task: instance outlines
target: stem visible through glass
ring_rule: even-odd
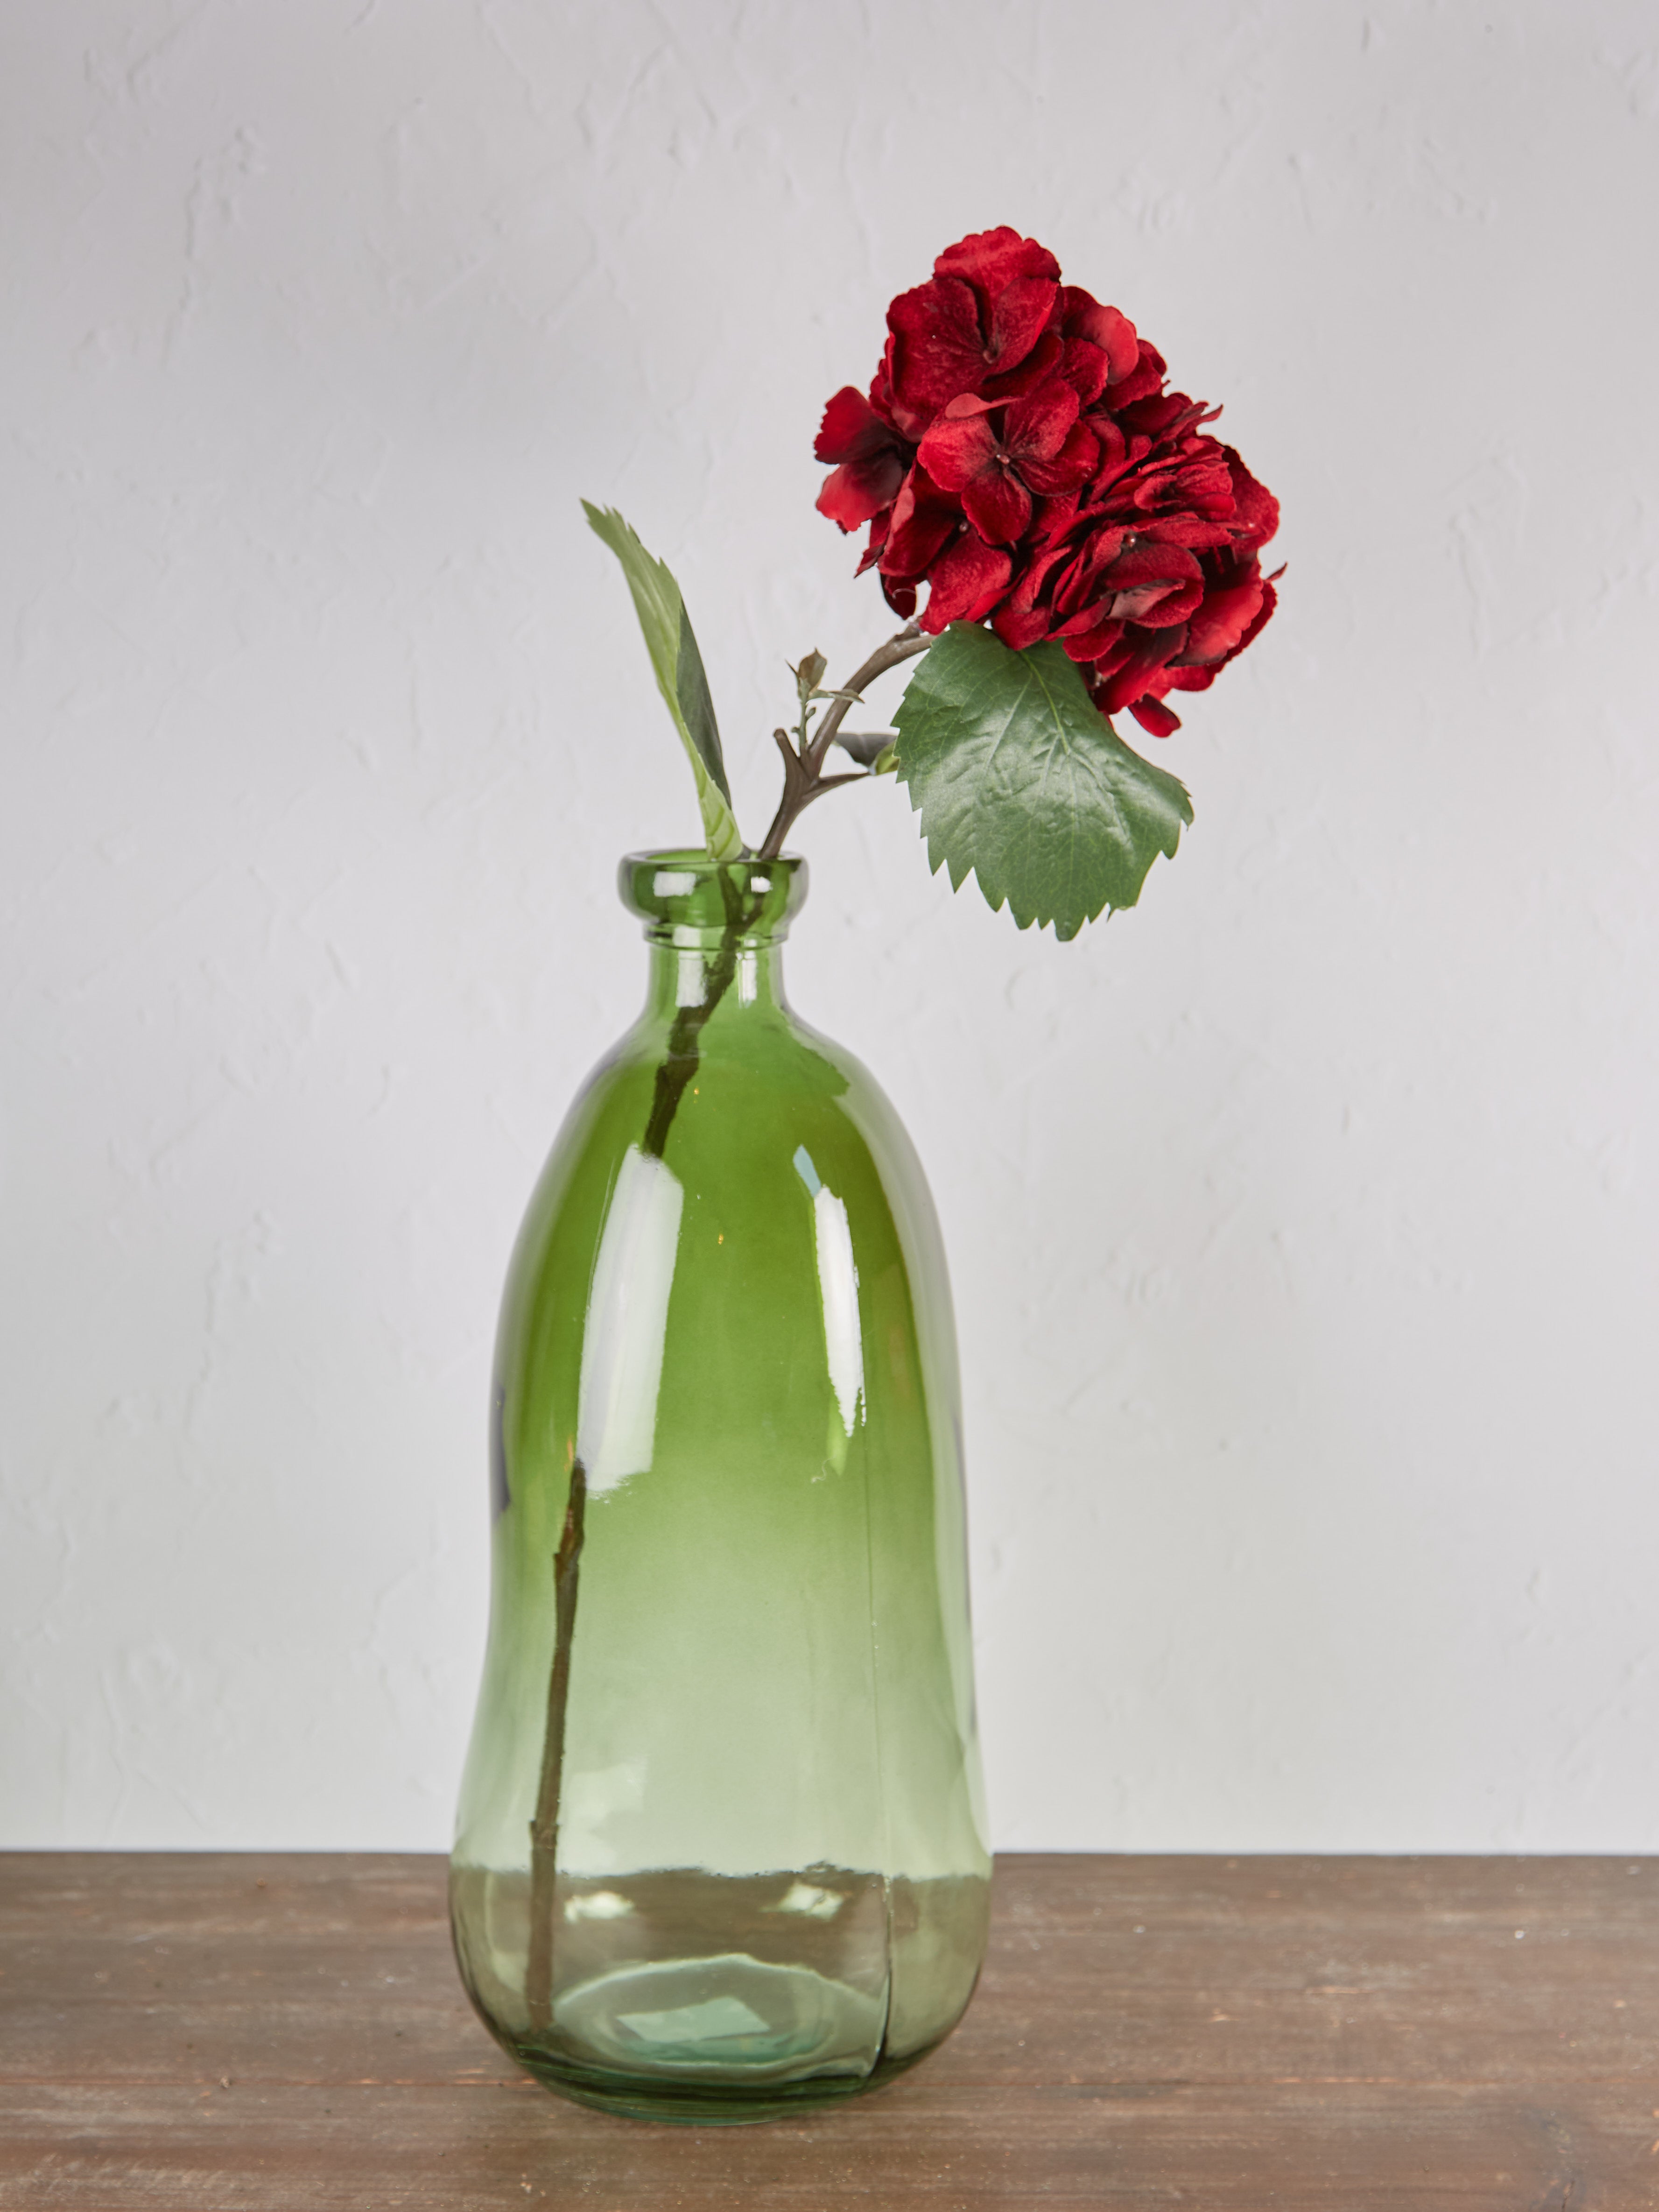
[[[555,1646],[549,1681],[546,1729],[535,1813],[531,1823],[530,1940],[526,1973],[526,2002],[532,2030],[550,2031],[556,1901],[556,1862],[570,1671],[587,1492],[586,1469],[578,1456],[573,1460],[565,1519],[553,1562],[556,1607]],[[661,1159],[678,1108],[699,1061],[701,1033],[734,979],[739,941],[758,915],[760,898],[747,901],[727,868],[717,872],[727,920],[713,957],[705,966],[702,999],[678,1009],[655,1079],[652,1106],[641,1149],[646,1156]]]

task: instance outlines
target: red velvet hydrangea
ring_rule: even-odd
[[[932,280],[892,301],[884,356],[866,396],[846,386],[828,403],[814,450],[833,469],[817,504],[845,532],[870,528],[860,572],[874,566],[890,606],[909,618],[925,582],[929,593],[919,627],[935,635],[953,621],[985,622],[1013,649],[1055,640],[1083,669],[1095,702],[1108,715],[1126,709],[1158,736],[1180,726],[1166,700],[1170,691],[1202,690],[1269,620],[1276,597],[1258,556],[1278,527],[1278,501],[1205,426],[1218,411],[1165,389],[1165,362],[1120,312],[1062,283],[1048,250],[1006,227],[967,238],[939,257]]]

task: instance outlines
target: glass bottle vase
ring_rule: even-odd
[[[618,883],[650,945],[646,1009],[577,1097],[532,1197],[507,1279],[496,1350],[493,1419],[493,1588],[489,1643],[451,1866],[452,1923],[463,1980],[487,2026],[512,2056],[550,2088],[617,2112],[705,2122],[769,2118],[878,2085],[934,2048],[964,2011],[984,1954],[989,1883],[971,1678],[956,1346],[941,1243],[921,1166],[894,1111],[860,1062],[798,1020],[782,993],[780,949],[807,885],[799,859],[716,865],[698,852],[629,857]]]

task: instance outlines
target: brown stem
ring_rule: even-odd
[[[532,2032],[546,2034],[552,2027],[557,1856],[566,1726],[587,1489],[586,1471],[580,1457],[573,1462],[564,1528],[553,1561],[556,1611],[555,1644],[547,1696],[547,1721],[535,1814],[531,1823],[530,1928],[526,1992]],[[703,998],[678,1010],[655,1079],[652,1107],[641,1146],[646,1155],[661,1158],[679,1103],[699,1062],[701,1033],[734,979],[739,939],[753,916],[730,872],[722,869],[719,878],[727,920],[714,957],[706,966]]]
[[[817,732],[798,755],[783,732],[774,732],[785,757],[785,788],[777,810],[757,856],[763,860],[779,858],[787,831],[805,807],[825,791],[852,781],[865,781],[862,774],[824,778],[821,769],[853,699],[842,696],[831,702]],[[889,669],[927,650],[932,642],[911,623],[873,653],[841,690],[856,695]]]
[[[883,672],[928,650],[933,639],[922,635],[913,622],[873,653],[840,690],[849,694],[860,694]],[[820,767],[853,702],[850,698],[840,698],[831,702],[806,751],[807,764],[815,770]]]
[[[652,1109],[641,1148],[646,1155],[661,1159],[679,1102],[698,1064],[701,1033],[730,986],[735,972],[738,941],[745,922],[751,918],[744,910],[742,895],[727,870],[720,870],[719,879],[726,914],[726,923],[714,957],[705,969],[704,994],[701,1001],[678,1008],[664,1057],[656,1072]]]
[[[553,1564],[556,1603],[556,1637],[547,1703],[548,1717],[535,1814],[531,1823],[532,1875],[529,1953],[526,1972],[526,2000],[532,2031],[545,2033],[552,2026],[552,1985],[557,1848],[571,1656],[586,1503],[586,1474],[580,1459],[573,1462],[564,1525]]]

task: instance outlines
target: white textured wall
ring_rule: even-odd
[[[929,879],[898,791],[832,799],[803,825],[817,887],[792,953],[797,1003],[878,1070],[918,1139],[944,1214],[964,1342],[981,1691],[997,1838],[1006,1846],[1657,1849],[1659,881],[1656,574],[1659,27],[1649,0],[1006,5],[915,0],[15,0],[0,10],[0,1838],[15,1844],[442,1845],[469,1716],[485,1607],[484,1400],[495,1296],[520,1209],[573,1085],[635,1007],[642,952],[611,890],[618,852],[688,835],[696,817],[611,562],[582,527],[577,495],[617,502],[681,574],[704,642],[750,834],[770,810],[784,658],[820,643],[840,667],[884,630],[874,586],[813,507],[817,409],[873,364],[886,301],[964,230],[1011,221],[1139,323],[1285,503],[1281,616],[1158,754],[1191,785],[1198,823],[1135,913],[1060,948]]]

